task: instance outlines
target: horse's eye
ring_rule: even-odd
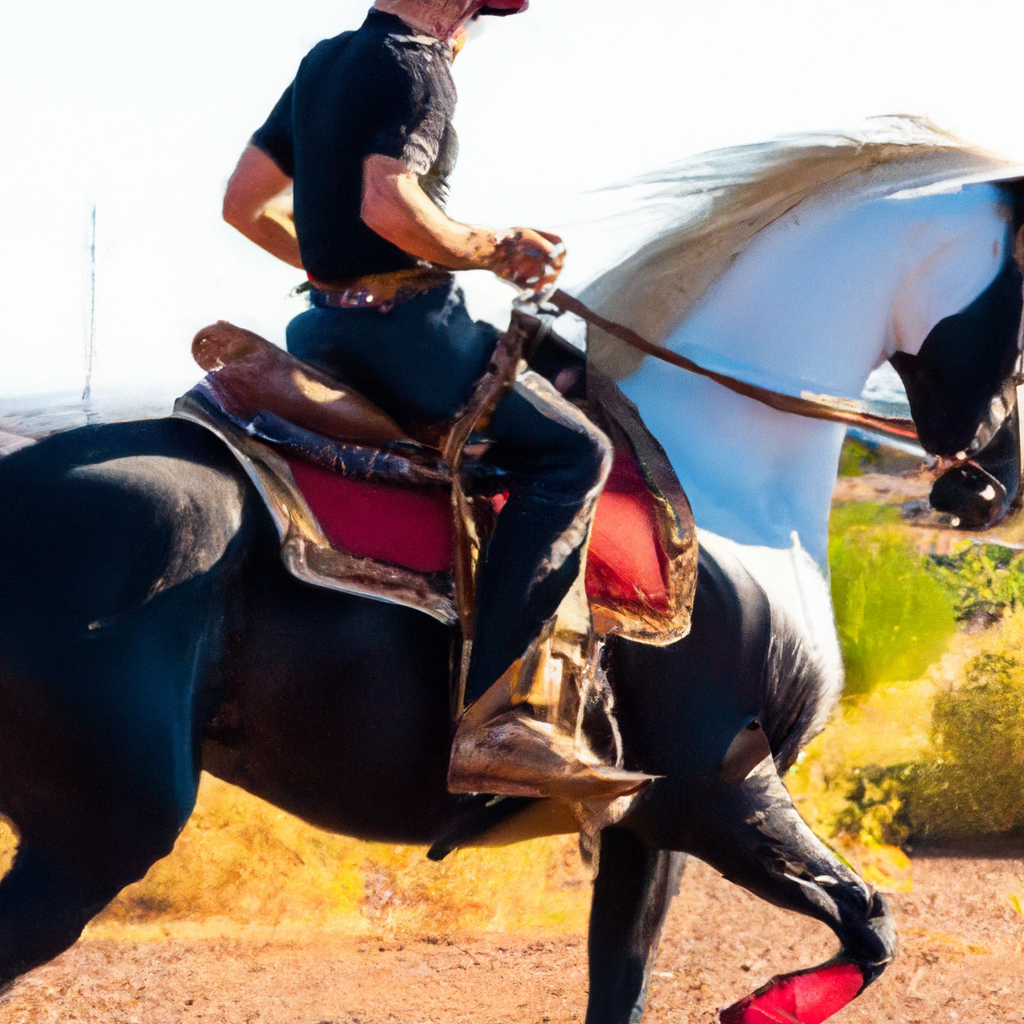
[[[737,782],[746,779],[754,769],[767,758],[771,758],[772,754],[767,738],[760,724],[756,719],[751,719],[736,735],[729,746],[719,770],[719,780],[726,782]]]

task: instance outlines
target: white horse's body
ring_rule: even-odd
[[[1009,200],[1004,189],[988,182],[901,195],[898,178],[881,197],[876,189],[822,188],[804,197],[750,238],[699,298],[673,324],[670,310],[660,314],[665,329],[650,339],[711,369],[788,394],[817,393],[859,398],[870,372],[897,351],[915,354],[938,321],[964,309],[993,282],[1012,247]],[[842,684],[842,667],[829,590],[827,559],[828,518],[844,427],[779,412],[656,359],[647,358],[631,372],[619,373],[620,385],[666,450],[691,503],[702,543],[712,555],[730,551],[761,585],[773,607],[785,613],[814,653],[825,683],[838,697]],[[613,288],[602,291],[600,279],[586,296],[605,316],[624,318]]]

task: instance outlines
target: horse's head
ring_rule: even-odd
[[[1018,234],[1016,258],[1009,258],[987,289],[964,310],[937,323],[915,355],[897,351],[890,361],[903,381],[922,447],[948,464],[931,490],[931,504],[936,510],[949,513],[960,529],[987,529],[1005,518],[1020,490],[1021,460],[1015,369],[1019,360],[1022,305],[1021,239]]]

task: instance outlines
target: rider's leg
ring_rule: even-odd
[[[587,833],[593,833],[625,811],[625,802],[614,801],[643,787],[651,778],[604,763],[578,733],[578,703],[588,674],[592,632],[583,579],[587,544],[593,513],[611,464],[611,444],[605,435],[546,381],[527,371],[497,407],[484,433],[490,440],[485,461],[503,471],[501,482],[509,494],[478,570],[473,642],[466,686],[467,711],[457,731],[449,774],[449,787],[453,792],[482,791],[508,795],[556,797],[572,805]]]
[[[475,701],[527,650],[580,576],[593,510],[611,465],[611,446],[606,436],[539,376],[527,372],[496,408],[485,433],[490,441],[485,461],[502,469],[509,494],[478,570],[473,652],[466,682],[466,703]]]
[[[313,308],[291,320],[287,329],[287,351],[352,386],[404,425],[449,421],[464,407],[477,380],[486,370],[500,332],[488,323],[474,321],[467,310],[460,290],[452,283],[406,301],[384,313],[375,308],[353,309]]]
[[[479,571],[474,639],[467,691],[470,702],[482,695],[525,652],[571,591],[580,607],[574,625],[580,641],[589,633],[589,619],[582,587],[582,571],[592,512],[610,465],[610,445],[604,434],[539,376],[526,373],[496,408],[485,431],[490,446],[483,461],[505,473],[501,483],[510,493]],[[488,364],[499,334],[491,324],[473,321],[454,282],[404,302],[387,313],[374,309],[313,309],[292,321],[288,329],[288,351],[352,385],[404,425],[450,420],[462,410]],[[571,735],[559,735],[527,718],[505,719],[498,731],[507,755],[498,757],[494,749],[495,729],[481,701],[472,726],[483,726],[485,735],[469,736],[460,728],[468,760],[453,756],[453,788],[538,796],[547,789],[536,785],[559,773],[571,781],[575,796],[602,798],[642,786],[647,776],[594,771],[593,758],[581,763]],[[515,764],[519,770],[516,781],[503,780],[502,771]]]

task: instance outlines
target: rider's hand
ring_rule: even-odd
[[[497,239],[493,255],[488,262],[488,269],[519,287],[536,293],[552,287],[562,269],[565,257],[565,245],[557,235],[525,228],[512,228]]]

